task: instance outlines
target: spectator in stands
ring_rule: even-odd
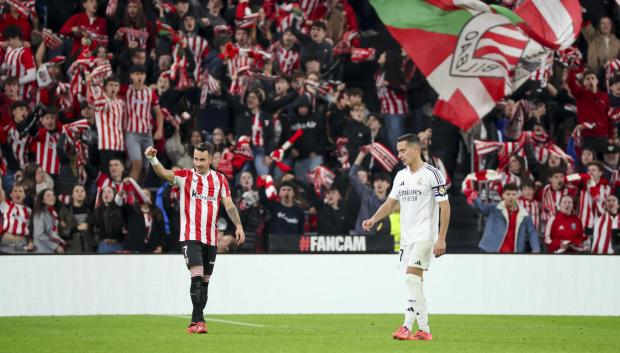
[[[105,19],[101,17],[97,16],[98,4],[97,0],[82,0],[81,3],[84,9],[84,13],[79,13],[74,15],[66,21],[58,33],[73,38],[71,56],[75,56],[80,53],[85,49],[88,49],[91,44],[96,44],[108,41],[107,40],[107,28]]]
[[[333,186],[325,191],[325,200],[317,202],[315,206],[317,214],[317,232],[320,234],[332,235],[337,234],[347,234],[349,230],[348,226],[347,213],[344,209],[341,200],[341,194],[338,188]]]
[[[587,166],[591,163],[597,161],[596,152],[593,148],[587,147],[586,147],[582,149],[578,163],[576,172],[581,173],[587,173]]]
[[[33,227],[33,241],[36,253],[65,253],[66,242],[59,236],[59,217],[55,207],[56,199],[53,189],[43,189],[36,197],[34,206],[32,219]]]
[[[127,231],[127,235],[123,243],[123,250],[132,253],[162,253],[165,234],[165,229],[163,216],[161,212],[151,201],[151,192],[147,189],[143,190],[148,202],[140,204],[136,202],[132,204],[123,203],[121,207],[123,214],[125,227]],[[122,199],[124,195],[124,189],[117,194],[117,198]]]
[[[540,234],[541,226],[541,203],[537,200],[534,199],[535,190],[534,185],[531,181],[527,180],[521,183],[520,188],[520,195],[518,199],[519,206],[523,207],[528,213],[532,219],[533,224],[538,233]]]
[[[351,106],[350,117],[344,127],[343,132],[343,136],[348,139],[347,147],[348,155],[350,160],[355,160],[356,157],[361,147],[371,143],[371,132],[364,122],[366,109],[363,103],[357,103]]]
[[[193,168],[193,147],[204,141],[204,135],[197,129],[190,130],[188,143],[184,143],[181,139],[180,126],[177,122],[170,122],[174,128],[174,134],[166,142],[166,153],[172,164],[181,168],[189,169]]]
[[[473,206],[485,216],[486,223],[483,235],[481,240],[479,246],[484,252],[491,253],[524,253],[528,248],[528,243],[532,252],[539,253],[541,249],[538,234],[535,229],[531,218],[523,207],[520,207],[517,200],[518,187],[514,184],[507,184],[502,189],[502,201],[498,203],[493,203],[485,204],[476,196]]]
[[[3,36],[7,43],[6,53],[4,55],[3,63],[1,67],[7,76],[13,76],[18,77],[19,85],[19,95],[21,99],[28,101],[34,97],[36,88],[36,68],[32,51],[29,46],[24,46],[23,35],[19,28],[14,26],[9,26],[3,31]]]
[[[587,164],[588,174],[571,174],[566,177],[566,181],[579,188],[579,215],[585,230],[586,235],[591,235],[595,227],[594,219],[599,210],[603,210],[606,198],[611,194],[611,188],[607,180],[602,177],[604,168],[602,163],[597,161]]]
[[[544,238],[548,253],[583,252],[588,250],[585,242],[587,239],[584,234],[582,223],[578,216],[573,213],[573,197],[569,195],[565,195],[560,198],[559,211],[548,220],[545,231]]]
[[[387,130],[387,138],[390,143],[390,147],[395,153],[397,138],[403,135],[405,130],[405,117],[408,112],[407,99],[406,94],[407,78],[404,72],[404,62],[400,49],[393,49],[382,53],[377,62],[381,66],[376,78],[377,93],[381,104],[381,112],[384,116]]]
[[[21,253],[34,250],[34,246],[30,234],[30,221],[32,212],[30,208],[24,205],[26,194],[24,186],[21,183],[17,182],[13,184],[10,195],[10,200],[6,200],[6,195],[0,182],[0,210],[2,214],[3,224],[3,231],[0,244],[0,253]]]
[[[268,223],[269,234],[286,235],[304,235],[305,213],[299,206],[295,204],[295,197],[297,194],[297,186],[292,182],[288,181],[281,184],[279,190],[279,202],[267,202],[270,217]]]
[[[296,103],[295,112],[289,117],[288,128],[283,129],[284,136],[287,138],[291,136],[293,132],[299,129],[303,130],[303,135],[295,142],[292,148],[292,155],[295,160],[295,164],[294,168],[296,179],[301,185],[307,185],[307,180],[306,175],[315,168],[323,163],[323,150],[326,139],[325,129],[323,121],[323,117],[312,112],[311,107],[311,103],[306,95],[301,95]]]
[[[565,172],[560,168],[554,168],[549,172],[548,184],[544,186],[541,192],[541,202],[542,212],[541,216],[543,223],[543,229],[546,223],[555,215],[560,206],[560,202],[563,196],[567,195],[574,197],[579,189],[565,182]]]
[[[591,23],[583,28],[582,32],[588,44],[588,53],[587,58],[588,68],[593,72],[598,72],[609,60],[617,58],[620,53],[620,42],[614,33],[612,21],[610,17],[605,16],[600,18],[596,30]]]
[[[609,107],[609,99],[607,93],[599,90],[596,72],[592,71],[587,71],[583,72],[581,82],[577,82],[577,73],[576,69],[571,69],[568,79],[568,83],[572,94],[576,98],[577,114],[579,124],[592,124],[595,126],[590,129],[582,129],[584,147],[592,147],[597,153],[603,151],[607,144],[608,138],[613,138],[614,132],[613,126],[608,115]]]
[[[620,181],[618,179],[618,175],[620,164],[620,147],[614,144],[609,144],[603,152],[603,159],[604,165],[603,178],[607,179],[615,189],[616,182]]]
[[[594,220],[595,227],[592,238],[591,246],[590,250],[592,254],[614,254],[614,245],[617,244],[618,235],[620,230],[620,217],[618,213],[619,209],[618,197],[614,194],[606,196],[604,207],[599,208]]]
[[[332,62],[332,46],[326,39],[326,32],[327,28],[325,23],[320,20],[316,20],[311,24],[310,35],[305,34],[298,29],[297,22],[296,20],[292,26],[293,33],[297,39],[300,46],[300,60],[303,65],[310,60],[314,59],[320,63],[321,71],[325,70]]]
[[[142,152],[148,147],[153,145],[153,140],[161,140],[163,137],[163,115],[160,109],[159,104],[158,97],[155,90],[145,84],[146,76],[146,68],[143,66],[133,66],[130,70],[130,75],[131,83],[126,93],[126,101],[127,113],[125,123],[125,142],[127,152],[131,166],[129,176],[138,181],[143,182],[146,169],[148,165],[146,158]],[[152,120],[153,112],[156,118],[155,125]]]
[[[261,252],[265,250],[264,238],[266,210],[260,201],[259,191],[255,190],[254,185],[254,180],[250,172],[242,172],[239,178],[239,187],[236,193],[235,204],[239,212],[241,221],[246,237],[246,242],[251,241],[254,236],[255,240],[255,247],[257,251]]]
[[[121,251],[123,247],[122,243],[124,238],[123,231],[123,217],[121,209],[115,202],[115,189],[110,186],[104,186],[101,192],[101,204],[97,206],[89,218],[89,230],[99,241],[97,249],[97,253],[112,253]]]
[[[12,123],[12,105],[17,102],[21,100],[19,93],[19,78],[15,76],[10,76],[5,79],[3,87],[3,91],[0,97],[0,122],[3,128]]]
[[[361,167],[360,166],[367,153],[363,148],[358,154],[348,173],[350,183],[353,188],[360,198],[361,202],[358,215],[355,224],[354,233],[367,235],[376,234],[390,234],[390,222],[388,217],[376,224],[370,232],[366,232],[362,227],[362,221],[370,218],[383,203],[386,199],[391,185],[391,177],[386,173],[377,173],[374,177],[372,188],[364,184],[357,174]]]
[[[88,253],[94,251],[95,245],[92,238],[92,234],[88,230],[88,225],[87,221],[90,213],[91,208],[86,199],[86,191],[83,185],[74,185],[69,204],[61,208],[59,212],[59,231],[62,238],[66,239],[69,244],[69,251],[72,253]]]
[[[124,126],[123,122],[126,115],[126,106],[124,101],[118,97],[120,87],[120,83],[118,79],[114,77],[109,77],[105,79],[102,87],[95,82],[92,77],[87,76],[87,86],[89,90],[89,94],[90,104],[94,106],[96,127],[97,125],[98,145],[101,169],[107,175],[109,162],[112,158],[119,158],[124,159],[125,151],[124,130]]]

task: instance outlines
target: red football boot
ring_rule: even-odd
[[[409,335],[411,336],[407,339],[410,340],[421,340],[428,341],[432,340],[432,336],[431,334],[421,330],[418,330],[415,334]]]
[[[410,330],[405,326],[401,326],[398,330],[393,333],[393,338],[397,340],[407,340],[409,336],[413,335],[412,334]]]
[[[208,332],[207,326],[206,326],[205,322],[192,322],[189,327],[188,326],[187,332],[191,334],[204,334]]]

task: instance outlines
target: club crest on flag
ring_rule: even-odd
[[[465,77],[496,77],[508,79],[510,72],[518,63],[529,40],[525,35],[515,28],[511,28],[505,25],[512,25],[508,18],[494,13],[484,12],[471,18],[460,32],[453,56],[451,67],[451,75]]]

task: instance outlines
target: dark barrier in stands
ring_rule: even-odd
[[[268,242],[269,252],[274,253],[377,253],[394,253],[394,240],[392,236],[386,235],[372,235],[370,236],[360,235],[270,235]]]

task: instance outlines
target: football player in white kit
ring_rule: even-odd
[[[419,138],[413,134],[407,134],[398,138],[397,143],[398,157],[405,166],[395,177],[392,189],[387,199],[371,218],[363,222],[363,227],[368,230],[376,223],[390,214],[395,204],[400,203],[401,215],[400,269],[404,274],[409,296],[406,307],[404,324],[393,335],[394,339],[405,340],[432,340],[428,319],[427,307],[423,291],[423,272],[427,270],[432,256],[439,257],[446,252],[446,236],[450,215],[450,206],[445,186],[445,180],[440,171],[423,161],[421,155],[421,146]],[[418,325],[418,332],[412,333],[413,322],[417,319]]]

